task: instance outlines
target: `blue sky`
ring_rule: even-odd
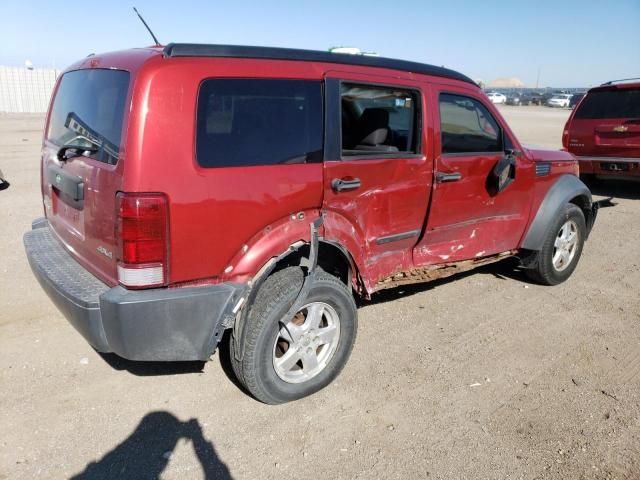
[[[522,79],[527,86],[534,86],[539,69],[541,86],[590,86],[611,79],[640,76],[640,0],[564,1],[443,1],[417,0],[349,1],[326,0],[315,2],[265,0],[195,1],[134,0],[130,3],[115,1],[23,1],[0,0],[0,65],[23,65],[27,58],[37,67],[63,68],[88,54],[148,45],[150,38],[130,7],[137,6],[161,42],[193,42],[276,46],[325,50],[332,46],[355,46],[387,56],[452,67],[475,79],[491,80],[498,77],[513,76]]]

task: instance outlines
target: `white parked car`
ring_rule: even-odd
[[[570,101],[573,95],[567,94],[558,94],[553,96],[547,101],[548,106],[555,107],[559,107],[568,108],[570,104]]]
[[[503,94],[496,92],[489,92],[486,94],[490,101],[495,104],[502,103],[506,103],[506,101],[507,97]]]

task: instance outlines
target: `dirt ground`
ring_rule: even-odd
[[[310,398],[277,407],[262,405],[245,394],[228,378],[219,352],[206,364],[167,365],[133,363],[98,355],[55,309],[32,276],[24,254],[21,236],[42,212],[39,193],[38,155],[43,116],[0,115],[0,167],[12,185],[0,194],[0,479],[63,478],[194,478],[281,479],[294,478],[579,479],[640,478],[640,187],[622,183],[599,188],[598,195],[615,195],[612,207],[602,209],[576,272],[567,283],[551,288],[531,284],[508,262],[424,286],[396,290],[380,294],[359,309],[360,330],[350,362],[334,384]],[[567,111],[542,107],[504,107],[502,111],[522,142],[558,148]]]

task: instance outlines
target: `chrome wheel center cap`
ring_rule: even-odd
[[[320,373],[329,363],[339,344],[340,334],[340,319],[335,309],[331,306],[323,302],[312,302],[302,307],[298,313],[303,314],[304,320],[301,325],[299,314],[287,321],[281,321],[280,326],[273,349],[273,364],[275,371],[279,378],[288,383],[303,383]]]

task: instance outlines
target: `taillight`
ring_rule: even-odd
[[[166,285],[168,281],[168,248],[169,243],[168,200],[164,194],[154,193],[121,193],[117,193],[116,202],[117,216],[115,233],[118,245],[117,256],[118,281],[121,285],[131,288],[145,288]]]
[[[564,149],[568,149],[569,143],[569,123],[568,121],[565,125],[562,136],[562,144],[564,148]]]

